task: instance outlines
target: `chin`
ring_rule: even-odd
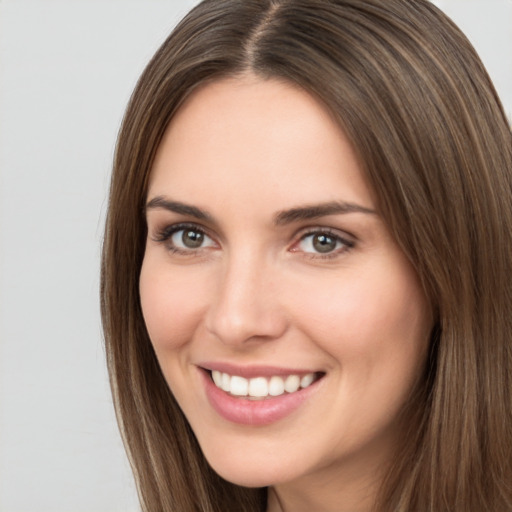
[[[283,464],[284,461],[272,461],[269,457],[259,458],[251,460],[246,453],[234,458],[233,453],[226,452],[222,458],[206,456],[208,462],[214,471],[220,476],[227,481],[240,486],[252,488],[265,487],[271,486],[291,480],[297,477],[296,471],[292,472],[288,464]],[[292,464],[295,468],[298,466]]]
[[[260,488],[275,485],[275,482],[270,479],[268,474],[265,474],[265,470],[260,470],[256,472],[250,472],[244,471],[237,473],[229,470],[225,472],[219,471],[215,468],[213,469],[225,480],[236,485],[249,488]]]

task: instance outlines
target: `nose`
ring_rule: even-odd
[[[240,348],[247,347],[253,343],[276,339],[283,335],[287,328],[288,322],[283,306],[279,299],[279,282],[278,269],[272,268],[272,264],[266,264],[259,258],[254,255],[244,254],[230,259],[224,266],[216,282],[216,289],[212,291],[213,297],[205,317],[205,324],[208,331],[225,344]]]

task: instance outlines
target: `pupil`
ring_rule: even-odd
[[[316,250],[321,253],[326,253],[331,251],[335,249],[336,245],[336,241],[333,237],[323,234],[318,234],[320,235],[315,235],[313,241],[313,245]]]
[[[201,246],[203,242],[204,237],[203,233],[195,231],[190,230],[188,231],[184,231],[182,236],[182,240],[184,245],[189,248],[197,248]]]

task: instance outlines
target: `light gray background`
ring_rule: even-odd
[[[98,274],[101,236],[109,173],[115,138],[127,100],[142,68],[178,19],[196,2],[191,0],[0,0],[0,511],[9,512],[125,512],[138,510],[134,486],[115,425],[104,362],[98,304]],[[512,114],[512,0],[441,0],[436,2],[465,30],[485,61],[508,110]]]

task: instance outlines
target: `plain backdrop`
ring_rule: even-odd
[[[113,150],[124,107],[144,65],[180,17],[196,2],[191,0],[0,0],[0,512],[132,512],[139,510],[134,486],[115,423],[104,361],[98,304],[99,262],[103,220]],[[512,112],[512,0],[442,0],[435,2],[457,21],[476,46],[489,70],[510,116]]]

